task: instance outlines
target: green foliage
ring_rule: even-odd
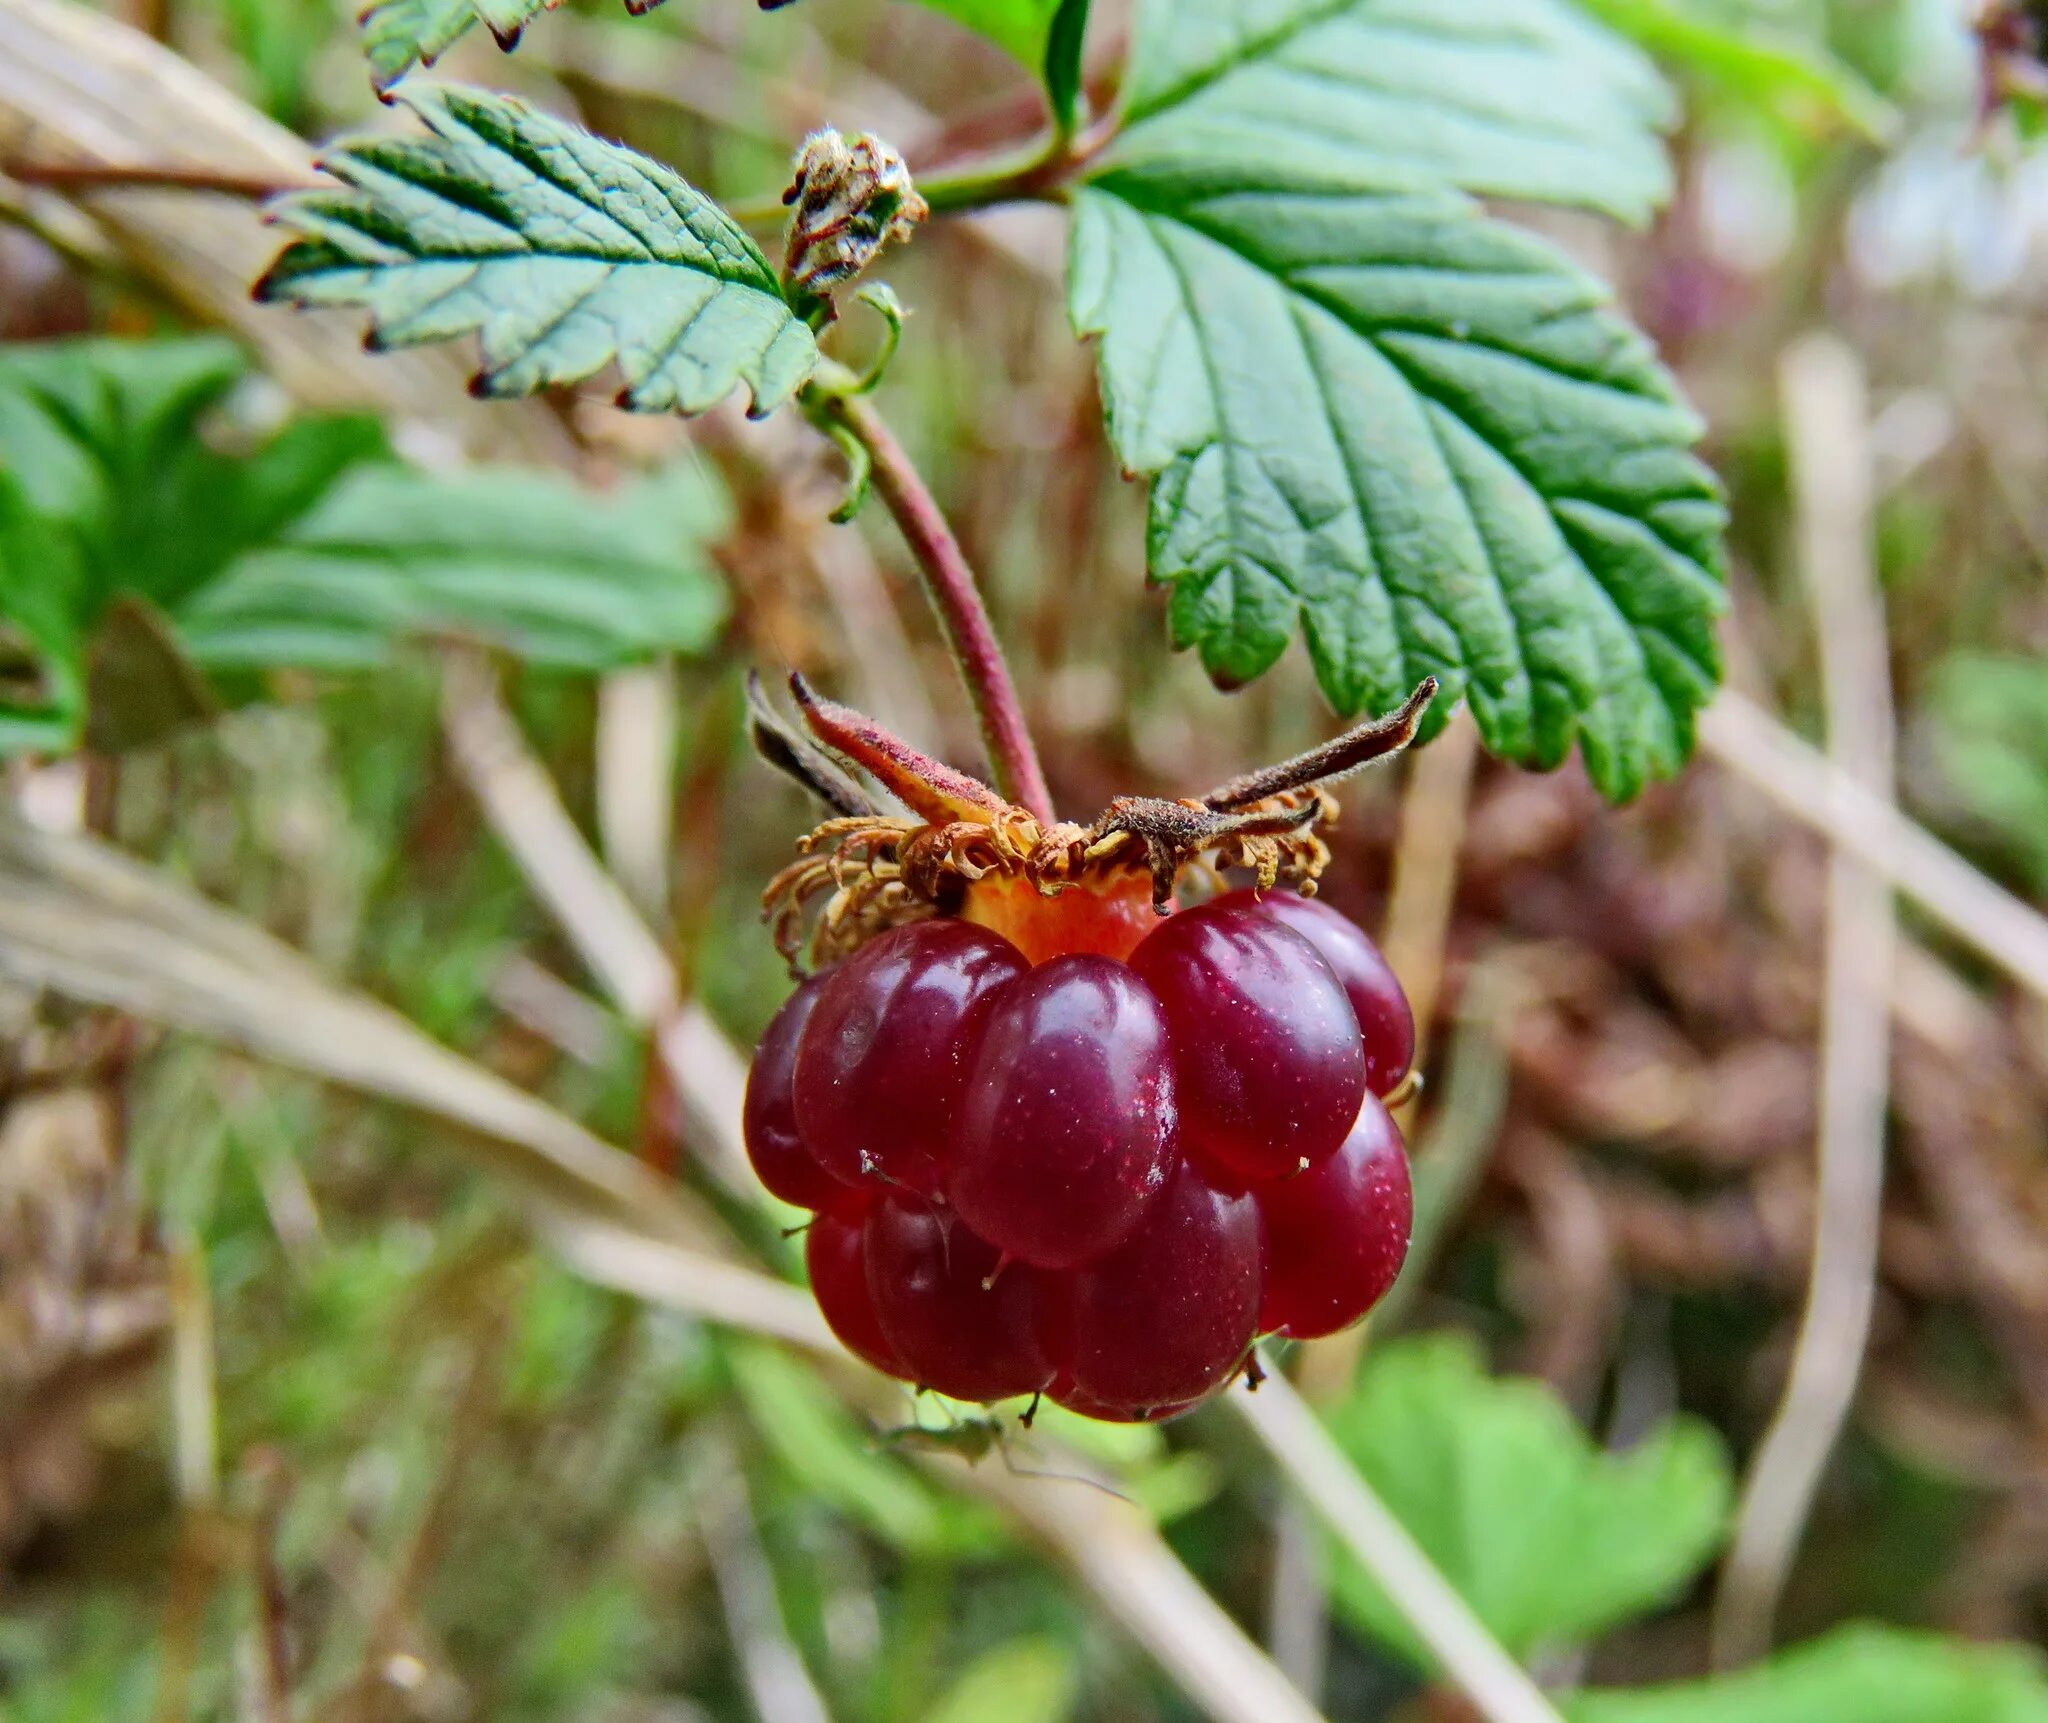
[[[84,647],[74,620],[85,581],[76,547],[62,531],[34,508],[17,477],[0,467],[0,622],[0,754],[60,749],[73,741],[84,704]]]
[[[737,1394],[762,1439],[808,1494],[838,1509],[886,1543],[910,1552],[928,1552],[986,1541],[992,1523],[969,1506],[940,1500],[895,1458],[882,1452],[809,1371],[781,1351],[751,1343],[734,1343],[728,1355]]]
[[[1759,1667],[1715,1680],[1633,1692],[1587,1693],[1565,1703],[1569,1723],[2048,1723],[2048,1672],[2037,1653],[2013,1647],[1976,1646],[1937,1636],[1877,1627],[1850,1627],[1778,1656]]]
[[[1148,0],[1140,14],[1126,89],[1129,123],[1114,152],[1122,162],[1165,161],[1182,165],[1313,161],[1349,179],[1386,186],[1449,183],[1480,194],[1579,205],[1640,222],[1667,195],[1671,177],[1657,133],[1675,117],[1670,94],[1642,55],[1561,0],[1282,0],[1251,8],[1237,0]]]
[[[1726,1453],[1710,1427],[1677,1419],[1624,1455],[1602,1454],[1547,1389],[1534,1382],[1490,1379],[1475,1345],[1461,1336],[1430,1336],[1389,1345],[1370,1358],[1353,1393],[1330,1413],[1331,1429],[1339,1444],[1499,1640],[1517,1655],[1589,1638],[1675,1597],[1711,1555],[1723,1535],[1732,1489]],[[1426,1667],[1428,1658],[1391,1604],[1362,1568],[1342,1557],[1334,1569],[1334,1595],[1342,1611],[1366,1631]]]
[[[285,665],[356,669],[388,660],[395,641],[445,633],[485,641],[533,662],[599,671],[669,650],[697,651],[713,643],[724,615],[724,596],[700,550],[719,521],[718,503],[703,477],[686,469],[600,496],[550,473],[492,469],[431,479],[401,468],[379,466],[353,476],[272,544],[251,550],[180,615],[180,631],[196,659],[211,667]]]
[[[1047,34],[1043,58],[1043,72],[1050,106],[1061,130],[1072,130],[1079,116],[1084,72],[1085,41],[1090,13],[1090,0],[1058,0]]]
[[[323,165],[349,189],[296,194],[275,205],[276,219],[302,234],[258,286],[259,297],[309,307],[356,307],[369,312],[376,342],[388,349],[478,335],[484,365],[473,386],[478,394],[507,398],[580,382],[613,363],[624,380],[621,403],[636,410],[700,413],[744,383],[757,416],[785,402],[810,375],[818,359],[815,337],[785,301],[774,268],[739,226],[670,169],[504,96],[450,86],[421,86],[399,95],[427,125],[431,138],[362,137],[330,150]]]
[[[1069,293],[1076,326],[1101,337],[1100,368],[1111,435],[1127,470],[1155,474],[1148,535],[1152,576],[1173,586],[1172,628],[1224,686],[1241,684],[1269,668],[1301,625],[1323,690],[1341,711],[1388,710],[1427,673],[1470,700],[1487,744],[1512,759],[1554,766],[1578,736],[1595,782],[1617,799],[1681,765],[1692,745],[1692,715],[1717,682],[1718,539],[1723,513],[1712,478],[1686,451],[1698,428],[1644,342],[1607,308],[1605,291],[1538,241],[1489,219],[1451,190],[1396,190],[1278,156],[1252,161],[1154,159],[1106,168],[1080,192]]]
[[[1077,1675],[1070,1652],[1057,1641],[1044,1636],[1015,1639],[980,1656],[960,1675],[925,1716],[924,1723],[1063,1723],[1072,1713],[1077,1696]]]
[[[561,0],[373,0],[361,14],[363,49],[378,89],[387,89],[416,65],[431,65],[476,23],[484,23],[504,51],[515,49],[525,26],[544,11],[553,10]],[[662,0],[626,0],[627,10],[638,15],[654,9]]]
[[[1112,440],[1127,471],[1154,476],[1147,547],[1152,578],[1172,586],[1172,631],[1226,688],[1262,674],[1302,629],[1321,687],[1340,712],[1389,708],[1426,673],[1471,702],[1487,745],[1514,760],[1551,767],[1579,740],[1593,779],[1615,800],[1678,768],[1692,748],[1692,715],[1716,685],[1722,510],[1713,480],[1688,452],[1700,429],[1646,344],[1607,307],[1605,291],[1545,246],[1485,216],[1461,192],[1567,202],[1639,220],[1669,186],[1657,128],[1671,118],[1668,93],[1637,49],[1552,0],[1353,0],[1347,5],[1284,3],[1254,17],[1221,0],[1147,9],[1129,74],[1129,125],[1080,191],[1068,298],[1077,330],[1101,337],[1100,372]]]
[[[1056,16],[1061,10],[1061,0],[923,0],[926,5],[986,37],[1025,65],[1037,68],[1044,64]]]
[[[1894,133],[1900,116],[1890,102],[1820,40],[1791,29],[1778,19],[1749,16],[1729,18],[1695,0],[1578,0],[1587,11],[1672,65],[1697,73],[1750,107],[1810,123],[1817,120],[1847,124],[1876,142]]]
[[[0,612],[29,654],[19,669],[40,686],[0,707],[0,750],[136,747],[206,713],[213,697],[192,667],[222,674],[290,666],[342,671],[383,663],[402,641],[455,634],[565,669],[598,669],[710,644],[724,618],[723,591],[697,547],[722,527],[721,505],[703,478],[683,470],[600,497],[556,475],[488,469],[434,478],[394,463],[376,425],[356,418],[301,418],[268,438],[250,436],[227,409],[246,362],[229,342],[176,340],[65,342],[0,350]]]
[[[1955,653],[1936,666],[1927,690],[1932,757],[1963,814],[2023,869],[2034,892],[2048,891],[2048,668],[2038,658],[1984,653]]]

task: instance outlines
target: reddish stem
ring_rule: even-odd
[[[828,409],[860,442],[872,460],[871,483],[890,511],[912,551],[979,720],[996,789],[1048,826],[1054,822],[1051,800],[1022,707],[973,574],[950,527],[911,460],[876,411],[859,396],[834,396]]]

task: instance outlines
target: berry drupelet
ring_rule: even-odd
[[[1358,1321],[1390,1287],[1407,1248],[1412,1204],[1404,1148],[1382,1100],[1408,1077],[1415,1030],[1399,985],[1369,938],[1310,894],[1328,853],[1316,831],[1335,816],[1325,781],[1406,745],[1434,688],[1427,683],[1399,712],[1309,755],[1182,803],[1121,799],[1091,828],[1041,822],[792,680],[810,735],[785,728],[757,697],[756,742],[836,809],[765,899],[784,954],[816,964],[764,1033],[747,1090],[746,1145],[769,1191],[816,1214],[805,1243],[813,1290],[834,1333],[876,1369],[965,1401],[1044,1393],[1084,1415],[1123,1422],[1168,1417],[1202,1401],[1241,1372],[1257,1335],[1325,1336]],[[1179,908],[1181,870],[1199,860],[1210,878],[1243,868],[1259,883]],[[842,766],[856,762],[905,803],[913,818],[878,815]]]

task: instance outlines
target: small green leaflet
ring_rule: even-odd
[[[384,91],[417,65],[431,65],[476,23],[483,23],[506,52],[515,48],[526,25],[544,11],[553,10],[561,0],[373,0],[361,14],[364,53],[369,62],[376,87]],[[662,0],[626,0],[627,11],[637,16],[653,10]]]
[[[809,377],[819,358],[813,334],[786,303],[774,269],[736,222],[666,167],[506,97],[452,86],[424,86],[399,92],[433,134],[427,139],[364,138],[338,145],[322,164],[350,189],[295,194],[274,205],[275,219],[302,234],[258,286],[258,297],[309,307],[359,307],[369,312],[376,343],[397,348],[478,334],[484,365],[473,387],[482,395],[505,398],[580,382],[615,362],[625,384],[620,403],[636,410],[699,413],[744,383],[757,416],[785,402]]]
[[[1582,206],[1639,222],[1669,193],[1669,169],[1658,133],[1676,117],[1671,95],[1645,57],[1561,0],[1142,0],[1126,90],[1128,123],[1115,148],[1120,162],[1256,162],[1278,157],[1316,160],[1349,177],[1382,183],[1451,184],[1479,194]]]
[[[1973,1644],[1932,1634],[1872,1626],[1851,1626],[1781,1654],[1750,1670],[1713,1680],[1635,1691],[1588,1692],[1563,1701],[1569,1723],[2048,1723],[2048,1670],[2033,1648]]]
[[[1687,452],[1698,428],[1641,338],[1607,308],[1605,291],[1543,244],[1489,218],[1454,191],[1399,191],[1282,162],[1272,151],[1261,161],[1107,168],[1078,193],[1069,300],[1077,329],[1102,338],[1099,369],[1112,439],[1127,470],[1153,475],[1148,556],[1153,578],[1171,585],[1173,634],[1227,687],[1262,674],[1302,626],[1321,686],[1340,711],[1388,710],[1427,673],[1470,702],[1489,746],[1512,759],[1551,767],[1580,739],[1592,778],[1614,799],[1675,770],[1691,750],[1693,713],[1715,686],[1721,507],[1712,477]]]
[[[1445,1334],[1396,1342],[1370,1354],[1356,1389],[1328,1417],[1334,1438],[1500,1642],[1516,1656],[1583,1641],[1671,1601],[1713,1555],[1723,1536],[1733,1488],[1726,1455],[1714,1430],[1689,1419],[1672,1420],[1624,1455],[1603,1454],[1544,1384],[1490,1377],[1473,1342]],[[1362,1567],[1339,1555],[1334,1570],[1334,1599],[1351,1620],[1425,1669],[1430,1661],[1401,1616]]]

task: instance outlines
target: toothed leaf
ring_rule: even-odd
[[[339,145],[323,163],[348,189],[294,194],[273,206],[276,219],[301,234],[259,285],[259,297],[309,307],[355,307],[368,311],[376,343],[392,348],[478,335],[484,364],[474,385],[479,394],[503,398],[576,383],[615,363],[624,382],[622,404],[640,411],[701,412],[745,384],[759,415],[786,401],[810,375],[818,359],[814,336],[785,301],[774,268],[735,222],[668,168],[505,96],[447,86],[424,86],[399,93],[433,134],[427,138],[364,138]]]
[[[1644,341],[1608,308],[1606,291],[1552,250],[1446,189],[1395,189],[1268,156],[1239,163],[1111,165],[1080,191],[1069,294],[1077,329],[1101,337],[1100,371],[1112,439],[1127,469],[1155,476],[1148,529],[1151,574],[1172,587],[1171,629],[1226,687],[1262,674],[1302,629],[1322,688],[1341,712],[1389,710],[1428,673],[1471,703],[1487,745],[1518,762],[1554,766],[1578,739],[1595,782],[1617,800],[1677,768],[1691,750],[1693,714],[1715,687],[1721,506],[1713,479],[1688,451],[1699,428]]]
[[[361,13],[363,47],[377,89],[387,89],[414,67],[431,65],[474,25],[482,22],[506,52],[515,47],[526,25],[543,12],[554,10],[561,0],[373,0]],[[662,0],[626,0],[627,10],[637,16],[651,10]]]
[[[1147,0],[1141,7],[1126,95],[1128,124],[1117,151],[1124,161],[1256,161],[1305,154],[1384,183],[1448,183],[1481,194],[1588,207],[1638,222],[1667,196],[1671,176],[1658,133],[1674,119],[1673,98],[1644,55],[1560,0]]]

